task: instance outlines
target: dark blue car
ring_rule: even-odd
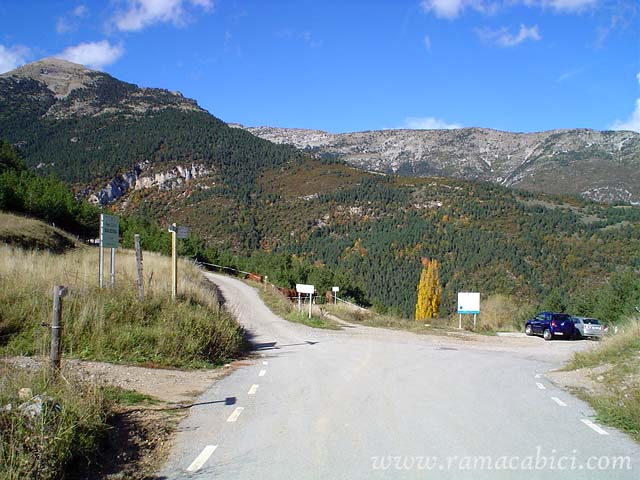
[[[541,312],[532,319],[528,320],[525,325],[525,331],[526,335],[542,335],[545,340],[551,340],[556,337],[559,337],[571,339],[575,337],[575,328],[573,320],[571,316],[567,314],[551,312]]]

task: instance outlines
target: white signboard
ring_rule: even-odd
[[[178,226],[177,229],[177,238],[180,239],[185,239],[188,237],[189,233],[189,228],[185,226]]]
[[[480,293],[462,292],[458,292],[458,314],[480,314]]]
[[[332,288],[332,292],[339,292],[340,288],[339,290],[339,287],[335,286],[333,287]]]
[[[298,284],[296,284],[296,291],[299,293],[309,294],[313,294],[315,293],[315,289],[314,285]]]
[[[100,245],[104,248],[117,248],[119,245],[119,217],[111,215],[101,214],[100,221]]]

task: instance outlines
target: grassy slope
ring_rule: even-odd
[[[71,237],[38,221],[0,213],[0,240],[22,238],[19,244],[36,249],[30,251],[0,243],[0,339],[0,354],[47,354],[49,344],[49,330],[39,325],[50,321],[53,284],[63,284],[70,289],[63,302],[63,352],[67,356],[133,363],[195,367],[213,365],[239,353],[243,345],[242,330],[227,313],[221,310],[215,293],[196,268],[185,262],[179,263],[180,293],[178,302],[170,302],[169,259],[145,252],[144,264],[146,295],[144,303],[138,300],[135,284],[134,255],[127,251],[118,250],[116,289],[97,289],[97,249],[76,245]],[[131,392],[121,392],[74,379],[73,372],[65,372],[65,382],[52,377],[46,371],[31,373],[0,362],[0,407],[11,405],[11,410],[0,409],[0,478],[10,480],[28,478],[52,480],[86,467],[108,432],[115,405],[143,404],[148,400]],[[52,397],[58,406],[47,410],[37,422],[22,415],[17,407],[33,395]],[[26,387],[32,390],[25,398],[18,397],[19,390]],[[76,247],[61,254],[50,253],[71,247]]]
[[[65,355],[98,360],[184,367],[197,367],[220,363],[240,352],[243,342],[241,329],[228,314],[220,309],[214,292],[196,268],[185,262],[180,262],[180,300],[172,303],[170,295],[170,262],[168,258],[145,252],[144,265],[146,292],[144,302],[138,301],[135,277],[135,259],[133,252],[119,250],[116,259],[116,288],[97,288],[97,249],[81,248],[58,256],[47,252],[25,251],[0,245],[0,256],[6,259],[0,267],[0,352],[7,354],[39,354],[48,352],[49,331],[39,325],[49,322],[52,302],[52,287],[56,284],[68,286],[69,294],[63,301],[63,350]]]
[[[39,221],[24,217],[4,212],[0,212],[0,243],[5,243],[18,247],[42,250],[47,250],[56,253],[61,253],[67,250],[78,246],[76,239],[64,231]]]
[[[566,368],[570,370],[595,367],[605,365],[610,367],[601,376],[598,383],[605,387],[605,393],[599,394],[587,392],[580,392],[581,396],[593,406],[597,413],[598,420],[621,429],[627,432],[640,442],[640,320],[630,320],[620,327],[620,333],[611,336],[603,340],[597,348],[576,353]]]

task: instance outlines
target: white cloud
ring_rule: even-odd
[[[6,47],[0,43],[0,74],[14,69],[26,63],[26,60],[30,53],[29,49],[19,45],[10,47]]]
[[[516,35],[511,34],[505,27],[497,30],[492,30],[487,28],[483,29],[476,29],[476,32],[481,39],[486,42],[492,44],[502,47],[513,47],[518,45],[527,40],[536,41],[541,40],[537,24],[529,28],[522,24],[521,23],[519,31]]]
[[[434,13],[438,18],[454,19],[461,15],[465,10],[473,10],[486,15],[492,15],[502,9],[520,5],[524,5],[528,7],[535,7],[544,9],[549,8],[560,13],[576,13],[597,6],[601,0],[421,0],[420,6],[425,13]]]
[[[69,47],[56,57],[87,66],[99,70],[117,61],[124,54],[124,48],[120,45],[111,45],[108,41],[104,40],[99,42],[82,43],[75,46]]]
[[[453,129],[462,128],[462,126],[458,124],[453,124],[437,118],[433,117],[407,117],[405,120],[405,125],[400,128],[413,129]]]
[[[439,18],[453,19],[459,16],[464,10],[473,10],[488,15],[495,14],[502,5],[496,0],[421,0],[420,6],[425,13],[433,12]]]
[[[86,15],[89,11],[87,6],[83,5],[78,5],[72,12],[74,16],[78,17],[82,17]]]
[[[612,130],[629,130],[633,131],[640,132],[640,98],[637,98],[635,105],[635,109],[627,120],[623,121],[616,120],[611,127]],[[639,83],[640,83],[640,72],[636,76]]]
[[[429,53],[431,53],[432,45],[429,35],[425,35],[423,41],[423,43],[426,49]]]
[[[560,74],[556,79],[557,83],[563,83],[585,73],[586,69],[585,67],[579,67],[581,68],[577,68],[569,70],[568,70]]]
[[[463,0],[422,0],[420,5],[425,12],[434,12],[437,17],[453,19],[459,15],[464,6],[463,4]]]
[[[87,15],[89,11],[88,7],[84,5],[78,5],[69,13],[58,18],[56,22],[56,29],[57,33],[62,34],[74,32],[78,29],[79,20]]]
[[[598,0],[542,0],[542,6],[546,7],[550,7],[557,11],[562,12],[579,12],[597,5]]]
[[[206,11],[213,9],[213,0],[128,0],[128,8],[124,11],[117,13],[114,18],[115,26],[122,31],[137,31],[154,24],[159,23],[172,23],[177,26],[182,26],[188,21],[188,6],[199,7]]]

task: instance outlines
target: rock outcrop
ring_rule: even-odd
[[[160,190],[170,190],[175,188],[196,178],[208,175],[212,172],[205,165],[177,166],[162,172],[144,174],[143,169],[148,165],[140,164],[130,171],[115,177],[103,188],[93,193],[89,194],[88,201],[95,204],[106,205],[116,200],[132,190],[141,190],[153,188]]]

